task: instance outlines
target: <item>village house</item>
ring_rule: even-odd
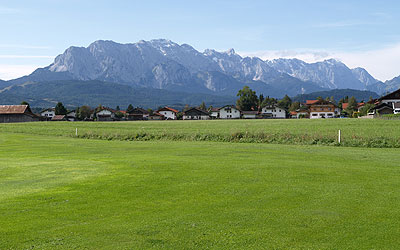
[[[24,122],[28,122],[39,121],[40,117],[32,113],[29,108],[28,105],[0,105],[0,123],[9,123]]]
[[[177,119],[177,115],[179,111],[168,107],[164,107],[156,111],[158,113],[162,115],[163,115],[164,118],[162,119],[169,120],[175,120]]]
[[[369,115],[377,116],[389,114],[400,114],[400,89],[397,90],[382,97],[376,100],[374,100],[376,106],[370,111]]]
[[[165,118],[165,116],[157,112],[152,113],[154,114],[149,115],[149,120],[164,120]]]
[[[255,119],[259,118],[259,112],[257,111],[242,111],[242,118],[245,119]]]
[[[277,107],[276,105],[271,105],[269,106],[263,107],[261,111],[261,115],[263,119],[285,119],[287,116],[287,112],[285,109]]]
[[[298,119],[303,118],[309,118],[309,109],[307,108],[301,108],[294,111],[291,111],[290,114],[290,118]]]
[[[306,104],[309,106],[310,118],[310,119],[327,118],[334,118],[339,116],[340,114],[340,110],[337,106],[337,105],[330,101],[324,100],[320,99],[322,100],[307,100]]]
[[[377,116],[390,114],[394,114],[393,104],[383,103],[379,103],[370,111],[372,112],[368,114],[370,115]]]
[[[68,120],[66,115],[56,115],[52,117],[51,120],[52,121],[66,121]]]
[[[76,111],[74,110],[70,111],[66,114],[66,116],[67,120],[70,121],[75,121],[76,119]]]
[[[357,111],[360,112],[362,107],[366,104],[363,102],[359,103],[357,103]],[[348,105],[348,103],[342,103],[342,108],[343,110],[347,109]]]
[[[126,116],[127,120],[148,120],[149,118],[150,113],[146,110],[138,107],[128,112],[126,112]]]
[[[113,121],[115,118],[115,113],[116,111],[110,108],[106,107],[101,107],[101,108],[97,110],[97,111],[94,115],[98,122],[99,121]]]
[[[40,116],[44,117],[48,120],[49,120],[53,119],[51,118],[55,116],[55,108],[49,108],[47,109],[46,109],[40,112]]]
[[[241,111],[239,109],[232,105],[226,105],[226,106],[219,108],[219,119],[240,119],[241,115]]]
[[[208,112],[207,111],[196,108],[191,108],[191,109],[184,111],[183,116],[183,120],[206,120],[210,119],[210,116]]]
[[[213,119],[219,119],[219,114],[220,116],[219,109],[220,108],[211,108],[210,111],[210,118]]]
[[[398,103],[400,102],[400,89],[397,90],[382,97],[378,99],[379,103],[384,103],[388,104],[393,107],[393,104]]]

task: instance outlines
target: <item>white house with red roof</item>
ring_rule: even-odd
[[[158,110],[157,109],[157,113],[161,114],[164,118],[166,120],[175,120],[177,119],[177,115],[179,111],[172,108],[165,106],[167,107],[162,108]]]

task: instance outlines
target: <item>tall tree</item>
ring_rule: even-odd
[[[27,105],[28,107],[27,108],[28,112],[31,112],[32,113],[30,106],[30,104],[28,102],[24,101],[22,101],[20,105]]]
[[[277,104],[277,100],[275,98],[271,98],[268,96],[267,96],[262,103],[261,108],[268,106],[276,105]]]
[[[120,106],[116,106],[116,111],[120,111]]]
[[[203,110],[207,110],[207,108],[205,102],[203,101],[199,107],[199,109]]]
[[[262,107],[262,105],[264,101],[265,98],[264,98],[263,94],[260,94],[258,100],[258,111],[261,111]]]
[[[67,110],[61,102],[58,102],[56,106],[55,107],[55,114],[58,115],[65,115],[67,114]]]
[[[241,91],[240,89],[237,95],[239,98],[236,103],[238,108],[244,111],[246,111],[257,110],[258,98],[255,91],[251,90],[248,86],[245,86]]]
[[[294,111],[299,109],[300,107],[300,102],[294,102],[290,105],[289,110],[290,111]]]
[[[286,96],[278,102],[278,107],[288,110],[290,106],[292,103],[292,101],[288,95],[284,95]]]
[[[77,111],[77,115],[78,119],[83,120],[86,118],[90,118],[90,117],[92,113],[92,109],[88,106],[84,105],[85,106],[81,106]]]
[[[348,105],[345,111],[346,111],[346,113],[350,116],[352,116],[355,111],[357,111],[358,105],[356,98],[353,96],[349,99],[348,104]]]
[[[127,113],[129,113],[133,111],[134,109],[133,105],[131,104],[129,104],[126,110]]]

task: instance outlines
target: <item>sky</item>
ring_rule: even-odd
[[[364,67],[378,80],[388,80],[400,75],[400,1],[388,0],[375,1],[369,0],[255,0],[217,0],[187,1],[171,0],[166,1],[86,0],[0,0],[0,79],[7,80],[30,74],[34,69],[51,64],[55,57],[71,46],[86,46],[97,40],[111,40],[121,43],[133,43],[138,41],[162,38],[169,39],[180,44],[186,43],[201,51],[207,48],[223,51],[233,48],[242,56],[257,56],[264,59],[285,58],[298,58],[310,63],[330,58],[341,60],[350,67]]]

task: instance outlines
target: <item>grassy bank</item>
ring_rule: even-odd
[[[400,243],[400,170],[398,163],[398,149],[382,149],[294,146],[282,145],[160,141],[140,142],[91,140],[9,133],[1,132],[0,140],[0,249],[203,249],[207,248],[236,249],[396,249]],[[56,124],[64,129],[70,124]],[[100,126],[112,126],[108,124],[96,124]]]
[[[181,141],[205,141],[228,142],[266,143],[285,144],[312,145],[331,145],[342,146],[396,148],[400,148],[400,120],[360,119],[331,119],[309,120],[238,120],[196,121],[177,121],[113,122],[50,122],[15,124],[0,124],[0,132],[4,132],[75,137],[75,129],[78,128],[78,137],[83,138],[111,140],[145,141],[154,140]],[[342,143],[338,144],[338,129],[342,130]]]

